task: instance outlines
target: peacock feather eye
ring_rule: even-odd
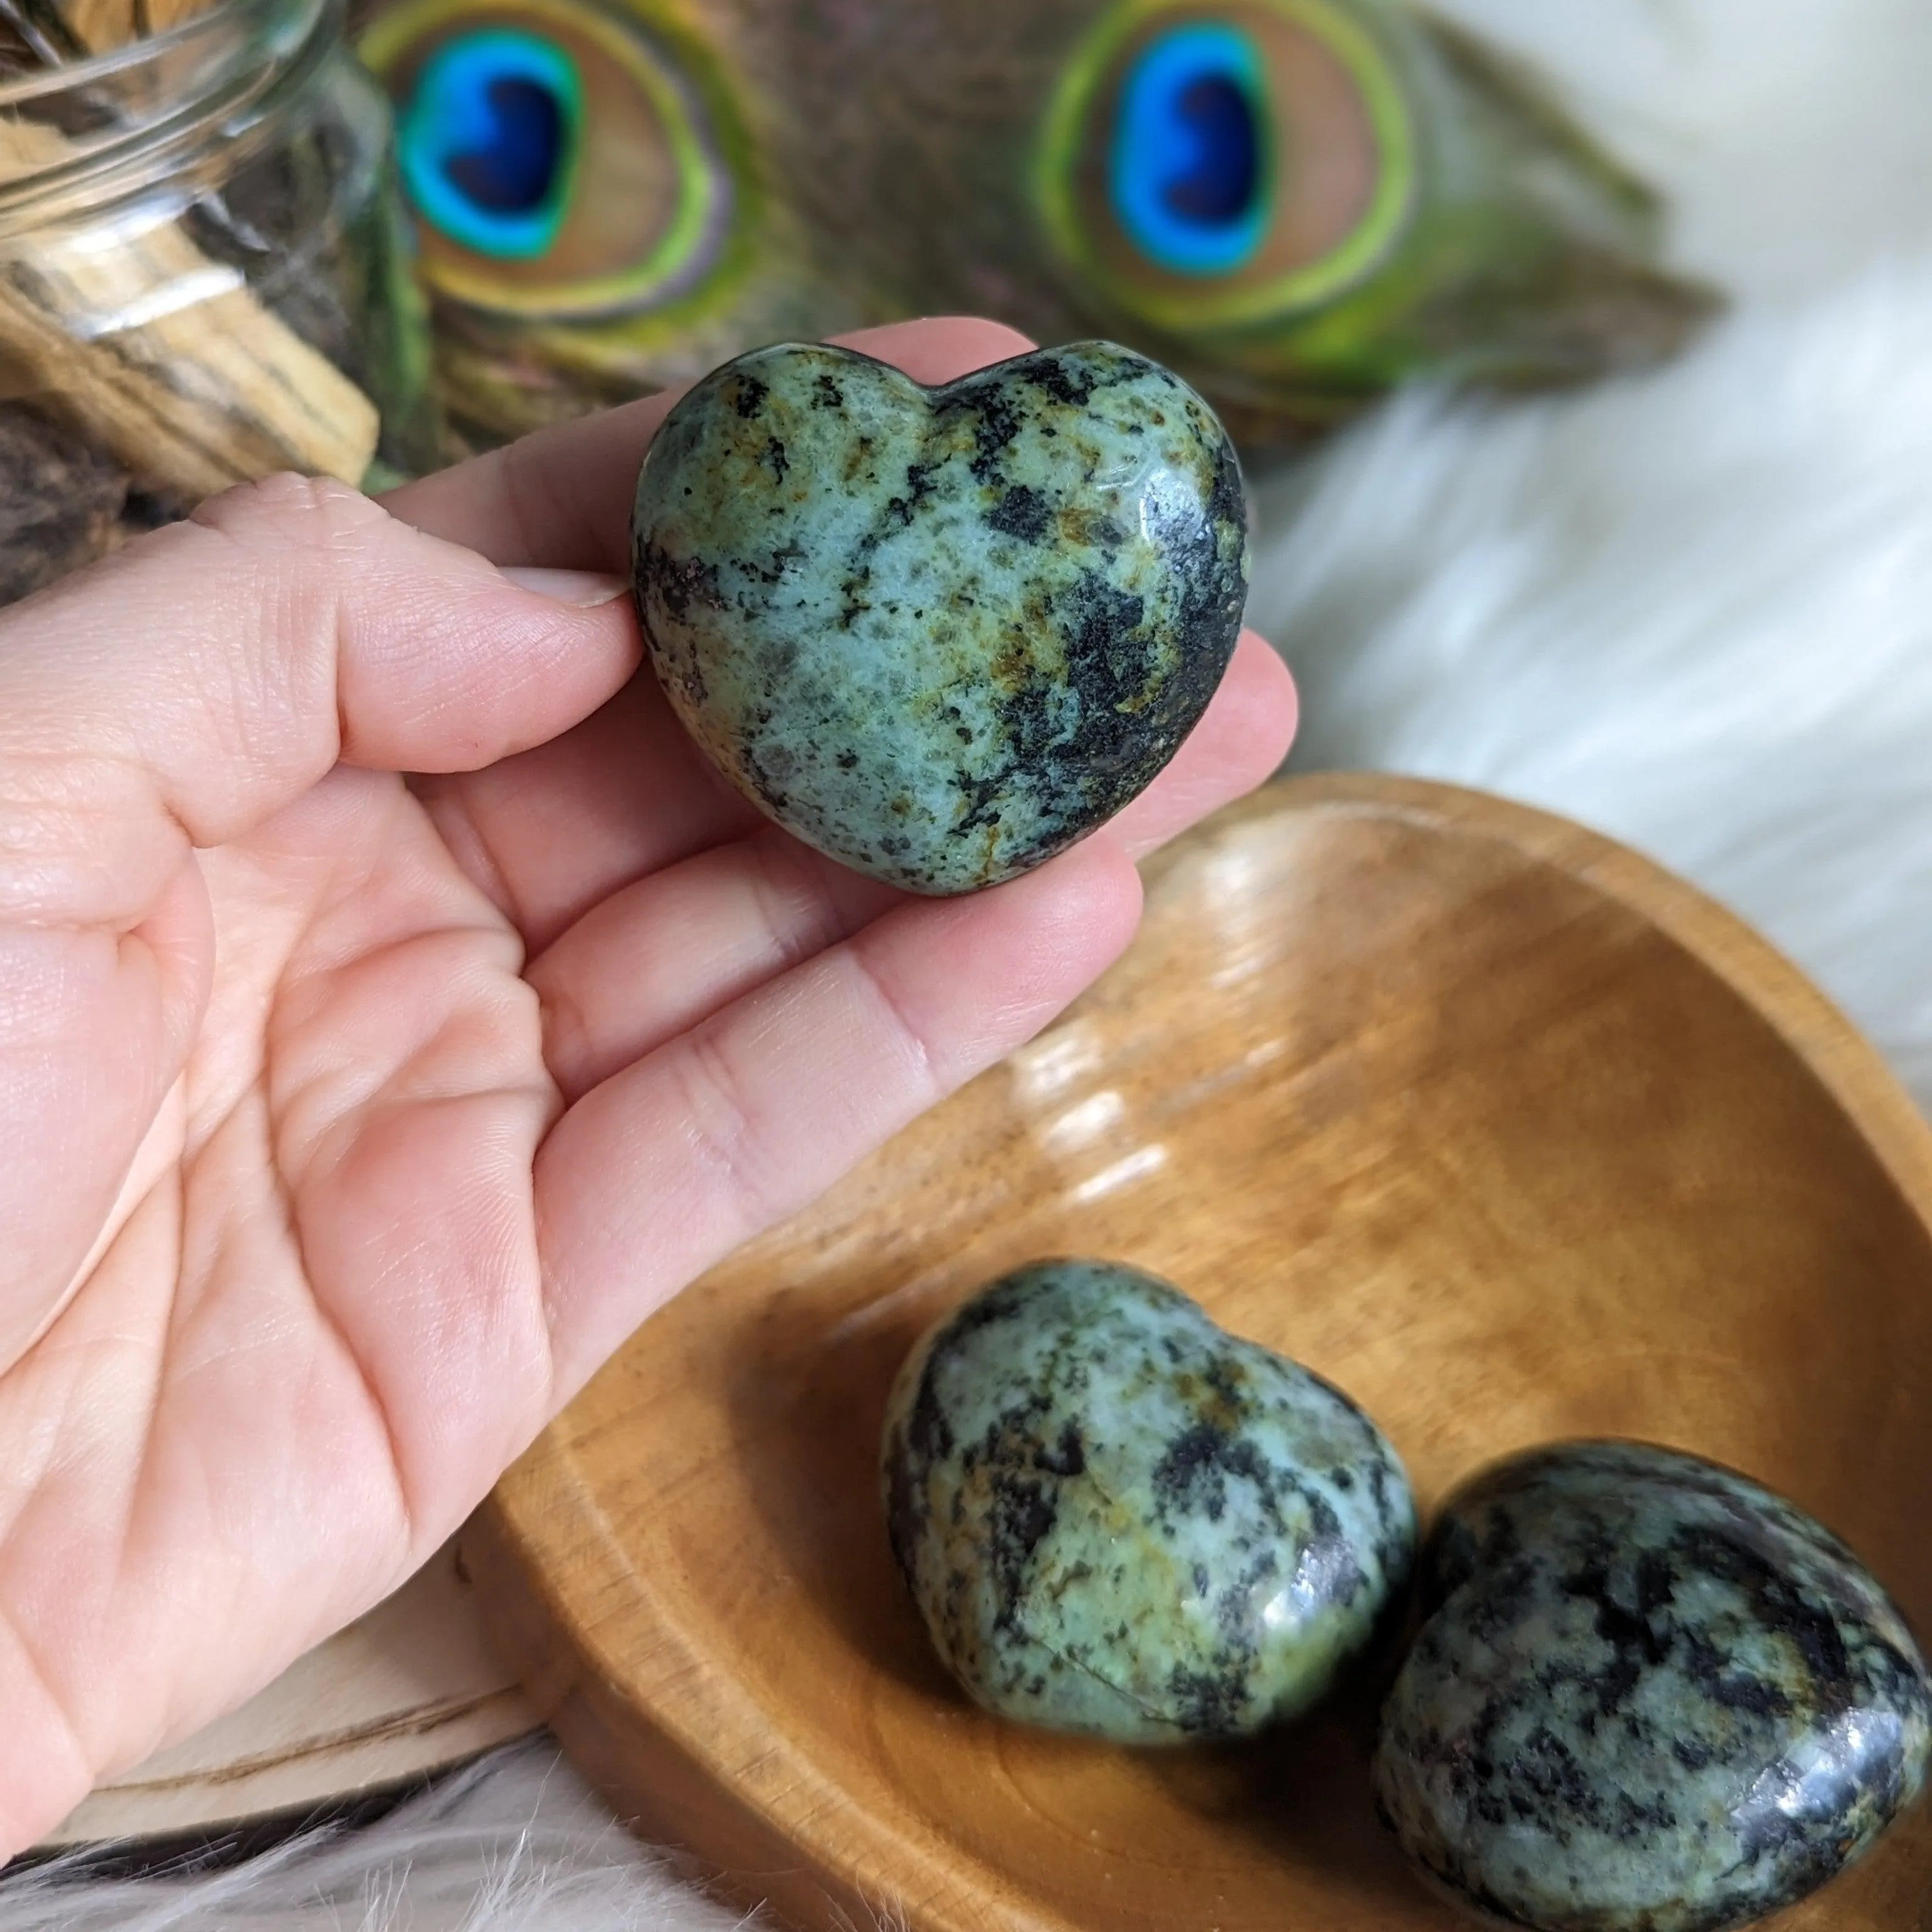
[[[1042,215],[1063,262],[1129,313],[1159,328],[1180,334],[1270,322],[1334,298],[1371,273],[1400,238],[1415,201],[1414,135],[1408,104],[1388,60],[1366,28],[1326,0],[1235,0],[1220,4],[1120,0],[1092,28],[1065,69],[1046,118],[1037,179]]]
[[[496,259],[526,260],[543,255],[554,243],[567,206],[581,136],[583,89],[577,66],[563,48],[520,30],[483,27],[448,40],[424,64],[409,98],[398,128],[398,151],[405,185],[414,206],[436,230],[477,254]]]
[[[746,196],[734,154],[742,152],[717,88],[706,86],[697,52],[586,0],[402,0],[367,29],[360,51],[396,103],[399,169],[417,223],[424,278],[438,295],[486,313],[538,320],[622,315],[668,305],[699,290],[724,268]]]
[[[1123,76],[1106,163],[1109,209],[1123,231],[1150,262],[1178,273],[1205,276],[1232,273],[1251,259],[1263,240],[1272,200],[1268,165],[1271,144],[1262,56],[1251,38],[1228,24],[1197,22],[1169,28],[1144,44]]]

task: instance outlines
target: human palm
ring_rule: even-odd
[[[639,1320],[729,1247],[810,1198],[888,1133],[1046,1022],[1125,944],[1139,905],[1132,857],[1262,777],[1286,749],[1293,698],[1271,653],[1247,639],[1213,709],[1162,781],[1103,832],[1028,878],[967,901],[914,901],[839,868],[770,827],[699,762],[648,676],[616,569],[634,469],[662,406],[649,403],[554,432],[398,493],[383,510],[344,490],[287,480],[235,494],[0,619],[0,1855],[32,1841],[103,1776],[226,1709],[394,1586],[460,1522],[507,1463]],[[935,382],[1021,346],[988,325],[926,323],[877,333],[866,346]]]

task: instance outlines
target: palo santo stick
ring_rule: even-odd
[[[29,397],[110,452],[148,489],[194,500],[278,470],[292,469],[358,483],[375,452],[380,428],[377,408],[358,387],[260,303],[236,270],[206,257],[174,221],[160,220],[131,233],[126,226],[34,234],[0,244],[0,355],[14,394]],[[64,136],[39,123],[0,122],[0,174],[47,166],[69,150]]]
[[[69,28],[90,55],[101,53],[136,40],[160,34],[205,10],[213,0],[70,0],[61,9]]]

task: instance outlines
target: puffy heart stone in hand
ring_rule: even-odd
[[[670,702],[700,747],[744,795],[802,840],[853,867],[918,892],[950,895],[992,885],[1041,863],[1114,814],[1158,775],[1207,707],[1237,641],[1246,585],[1246,508],[1236,454],[1208,406],[1159,364],[1106,343],[1034,352],[932,389],[874,360],[832,346],[782,344],[744,355],[701,381],[671,411],[642,466],[633,521],[634,583],[646,643]]]

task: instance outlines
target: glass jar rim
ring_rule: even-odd
[[[99,54],[0,83],[0,126],[42,119],[63,101],[91,108],[106,124],[82,135],[64,136],[56,158],[0,176],[0,236],[48,222],[98,213],[146,190],[204,155],[230,149],[306,85],[311,70],[341,41],[346,0],[224,0],[166,30]]]

